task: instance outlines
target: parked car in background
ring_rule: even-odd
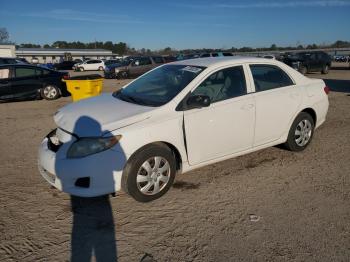
[[[76,62],[74,61],[62,61],[62,62],[54,64],[53,67],[54,70],[72,70],[73,67]]]
[[[211,57],[218,57],[229,56],[233,56],[233,54],[229,52],[213,52],[209,53],[204,53],[200,55],[200,58]]]
[[[105,68],[104,75],[105,78],[116,78],[121,79],[131,77],[135,77],[141,75],[154,68],[160,65],[165,63],[164,57],[158,56],[146,56],[144,57],[129,57],[120,63],[110,65]]]
[[[331,58],[327,53],[320,51],[308,52],[304,51],[306,52],[290,53],[286,53],[286,57],[285,55],[283,62],[297,70],[303,74],[310,72],[320,71],[323,75],[328,73],[331,66]]]
[[[10,65],[0,65],[0,100],[16,100],[36,98],[43,98],[49,100],[53,100],[58,98],[63,95],[64,96],[69,94],[66,88],[66,84],[61,79],[69,77],[68,73],[55,71],[32,65],[18,64],[14,64]]]
[[[105,67],[110,65],[119,63],[123,60],[121,59],[109,59],[104,61]]]
[[[57,128],[46,136],[40,145],[38,165],[40,173],[49,184],[69,194],[85,197],[90,197],[112,193],[122,189],[138,201],[145,202],[154,200],[162,196],[171,188],[176,174],[188,172],[194,169],[279,144],[284,144],[290,151],[302,151],[311,143],[316,128],[325,122],[328,109],[328,89],[322,79],[310,79],[282,63],[275,60],[258,58],[231,58],[228,57],[186,60],[163,65],[149,72],[112,94],[105,94],[70,104],[59,110],[54,117]]]
[[[200,54],[194,53],[192,54],[178,54],[176,58],[178,61],[192,59],[199,58],[200,56]]]
[[[167,56],[163,56],[163,58],[165,62],[165,63],[169,63],[172,62],[177,61],[176,57],[174,56],[169,55]]]
[[[336,55],[334,57],[333,55],[333,60],[336,62],[348,62],[349,57],[348,56]]]
[[[85,61],[84,62],[77,65],[75,65],[75,70],[80,71],[87,71],[91,70],[96,71],[103,71],[105,68],[105,62],[101,59],[93,59]]]
[[[276,60],[276,57],[274,55],[266,54],[268,55],[263,55],[262,58],[270,59],[275,60]]]

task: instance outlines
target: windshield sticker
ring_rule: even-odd
[[[202,69],[197,67],[191,66],[185,66],[187,67],[180,69],[182,70],[194,73],[196,74],[200,72],[201,70],[202,72]]]

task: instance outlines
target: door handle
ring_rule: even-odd
[[[253,108],[254,106],[254,104],[248,104],[244,105],[240,108],[243,110],[249,110]]]

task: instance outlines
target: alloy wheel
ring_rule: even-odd
[[[295,141],[298,146],[302,147],[306,145],[309,142],[312,135],[312,126],[311,122],[307,119],[302,119],[304,120],[300,121],[295,130]]]
[[[45,97],[51,99],[55,98],[57,95],[57,89],[53,86],[49,86],[51,85],[47,86],[46,86],[43,91]]]
[[[158,193],[163,190],[166,186],[170,178],[171,171],[169,162],[165,158],[158,156],[150,158],[144,162],[141,166],[138,171],[136,180],[138,189],[142,194],[147,195],[154,195]]]

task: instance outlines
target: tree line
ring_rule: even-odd
[[[321,48],[346,48],[350,47],[350,42],[340,40],[328,45],[320,45],[314,44],[283,47],[273,44],[269,47],[254,48],[245,46],[240,48],[232,47],[228,49],[209,49],[205,48],[199,49],[185,49],[179,50],[169,47],[158,50],[152,50],[143,48],[139,49],[132,48],[124,42],[100,41],[90,42],[86,43],[78,41],[69,42],[65,41],[56,41],[50,45],[51,44],[44,44],[44,45],[28,43],[24,43],[16,45],[17,48],[61,48],[84,49],[104,49],[109,50],[118,55],[134,55],[138,54],[145,55],[155,54],[168,55],[174,55],[180,53],[202,53],[222,51],[233,52],[264,52],[281,50],[286,51],[296,49],[300,50],[304,49],[309,50]],[[9,40],[9,35],[6,28],[0,28],[0,43],[11,43]]]

